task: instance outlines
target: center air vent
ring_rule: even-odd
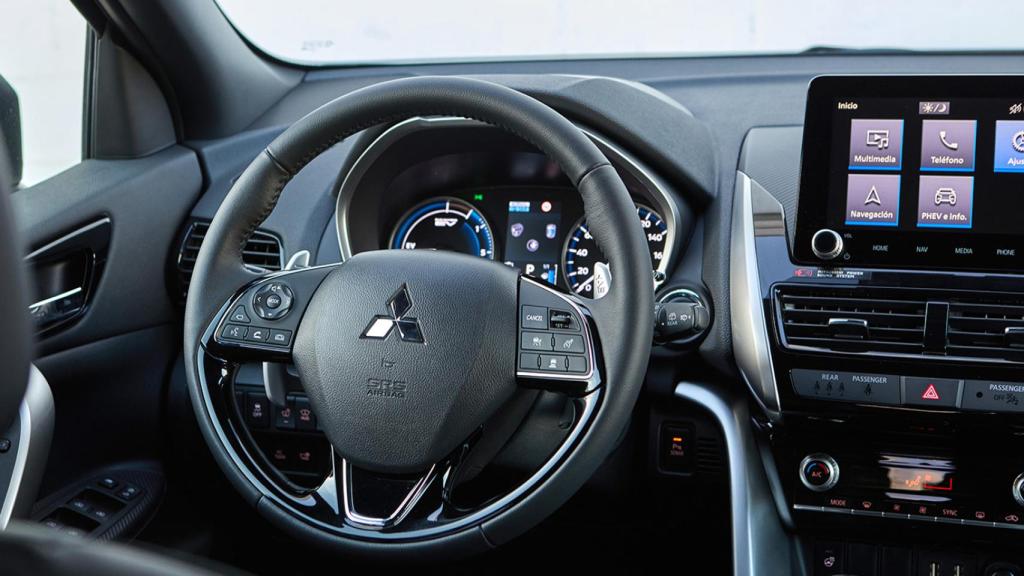
[[[1015,293],[911,288],[831,287],[799,285],[779,285],[774,290],[775,309],[783,345],[788,348],[867,353],[894,353],[948,358],[1024,362],[1024,294]]]
[[[266,271],[277,271],[283,268],[281,241],[276,236],[264,231],[256,230],[247,242],[243,250],[243,260],[246,265]],[[183,240],[178,256],[177,268],[182,299],[183,302],[186,295],[200,247],[209,227],[209,221],[193,221],[189,227]]]
[[[951,299],[948,326],[948,346],[947,350],[950,355],[991,358],[1004,358],[1024,362],[1024,295],[1010,294],[992,294],[990,295],[972,295],[969,299],[963,298]]]
[[[840,288],[801,286],[780,286],[775,289],[776,304],[784,345],[848,352],[891,352],[909,354],[920,354],[924,352],[924,335],[927,301],[921,292],[892,289]]]

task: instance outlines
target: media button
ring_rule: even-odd
[[[996,135],[994,168],[995,172],[1024,172],[1024,121],[1013,121],[1001,120],[996,122]]]
[[[972,227],[973,189],[973,176],[920,176],[917,226],[927,228],[959,228],[968,229]]]
[[[869,174],[849,174],[848,179],[845,224],[857,226],[885,226],[894,227],[898,225],[899,217],[899,204],[901,179],[900,175]]]
[[[903,119],[852,119],[851,126],[849,169],[854,170],[872,169],[879,170],[899,170],[902,166],[902,153]]]
[[[969,172],[974,170],[977,120],[923,120],[921,159],[921,171],[950,171]]]

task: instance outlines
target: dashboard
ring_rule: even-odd
[[[339,184],[337,212],[338,235],[343,255],[384,248],[449,250],[499,261],[531,277],[591,299],[605,295],[614,277],[599,247],[587,229],[581,198],[556,164],[521,141],[494,128],[464,118],[412,119],[388,129],[370,144]],[[612,160],[635,200],[638,221],[644,229],[650,253],[652,280],[657,288],[665,281],[673,257],[692,231],[693,219],[686,200],[633,158],[600,138],[591,136]]]
[[[906,552],[908,567],[924,566],[936,546],[977,559],[978,570],[999,558],[1024,558],[1015,545],[1024,511],[1013,490],[1022,487],[1022,349],[1017,336],[1024,323],[1017,228],[1012,224],[1023,176],[998,165],[998,152],[1016,140],[998,128],[1018,118],[1012,109],[1024,93],[1013,80],[978,77],[866,77],[811,80],[822,72],[876,73],[1022,72],[1019,58],[867,55],[782,58],[520,64],[428,68],[434,73],[507,72],[500,80],[558,107],[587,131],[623,176],[647,230],[658,297],[684,286],[718,306],[707,336],[681,356],[659,346],[652,356],[652,399],[647,435],[654,473],[671,472],[663,432],[686,418],[668,411],[669,395],[717,414],[718,425],[741,439],[751,434],[768,448],[759,455],[729,450],[732,488],[752,492],[747,507],[734,513],[735,534],[757,533],[752,549],[781,550],[797,534],[812,566],[832,552],[834,561],[857,547]],[[333,217],[288,192],[266,224],[292,248],[319,246],[316,264],[382,248],[454,249],[508,264],[566,290],[599,290],[601,260],[587,243],[579,197],[544,155],[510,135],[465,119],[430,118],[396,124],[310,168]],[[897,209],[871,209],[873,215],[847,219],[850,176],[898,176]],[[885,155],[850,163],[854,127],[876,119],[899,124],[868,128],[889,131]],[[933,177],[972,178],[972,188],[925,195],[951,225],[922,227],[921,181]],[[314,79],[333,90],[352,89],[348,79],[324,73]],[[292,120],[309,108],[299,99],[275,118]],[[774,541],[764,519],[777,518],[785,535]],[[811,242],[822,228],[835,232],[839,243]],[[561,76],[561,70],[628,79]],[[974,122],[974,133],[959,134],[964,122]],[[940,153],[923,155],[927,139]],[[877,202],[886,203],[885,191],[876,185]],[[751,94],[772,95],[751,105]],[[751,414],[737,415],[751,398]],[[725,398],[725,415],[713,398]],[[922,115],[922,102],[937,105]]]

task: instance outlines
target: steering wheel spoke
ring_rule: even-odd
[[[282,363],[290,361],[295,337],[301,320],[313,294],[326,275],[339,265],[332,265],[287,271],[262,277],[240,289],[221,309],[210,324],[204,345],[211,354],[222,359],[237,362],[275,362]]]
[[[521,386],[575,395],[584,395],[592,392],[601,385],[598,346],[591,311],[584,301],[525,276],[520,276],[518,311],[517,377]]]

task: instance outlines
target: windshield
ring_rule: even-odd
[[[435,0],[427,3],[404,0],[341,1],[335,0],[217,0],[237,29],[256,47],[281,60],[308,65],[616,56],[653,56],[752,53],[790,53],[820,47],[934,50],[945,51],[1020,49],[1020,22],[1024,21],[1024,3],[990,0],[961,1],[953,0],[860,0],[853,11],[847,2],[776,0],[747,0],[743,1],[669,0]]]

